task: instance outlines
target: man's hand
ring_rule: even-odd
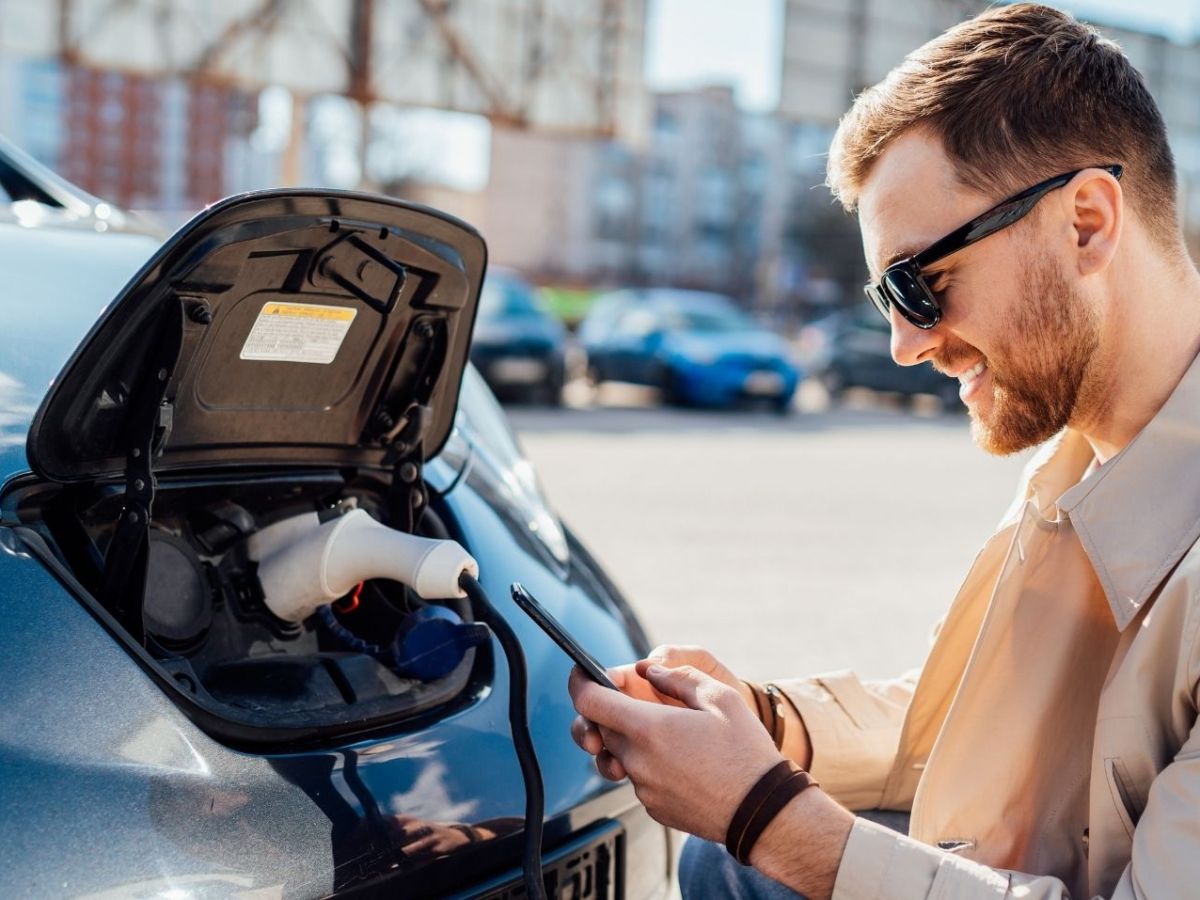
[[[607,673],[620,690],[630,697],[656,703],[679,706],[680,702],[657,691],[645,675],[651,665],[673,668],[689,666],[736,690],[757,719],[757,708],[750,689],[709,651],[699,646],[659,645],[644,659],[634,664],[609,669]],[[572,722],[571,732],[573,739],[584,750],[597,758],[597,769],[605,777],[616,782],[626,777],[624,767],[605,749],[603,740],[595,725],[581,715]],[[804,724],[789,703],[784,703],[786,725],[783,755],[805,768],[811,765],[811,747]]]
[[[635,668],[644,679],[647,667],[656,664],[665,668],[676,668],[682,666],[690,666],[726,685],[736,688],[751,710],[755,710],[754,698],[745,683],[723,664],[709,651],[703,647],[683,645],[660,645],[650,652],[646,658],[635,664]]]
[[[690,666],[726,685],[736,689],[749,709],[756,714],[754,700],[749,688],[707,650],[697,646],[659,645],[646,658],[634,664],[608,669],[608,676],[621,691],[632,698],[665,705],[682,706],[680,701],[657,691],[646,675],[646,671],[652,664],[668,668]],[[581,715],[572,722],[571,734],[574,740],[584,750],[597,758],[597,769],[604,777],[617,781],[626,777],[625,768],[606,751],[602,737],[594,724]]]
[[[623,667],[618,672],[620,693],[594,684],[579,669],[573,670],[569,686],[576,709],[591,726],[601,745],[597,752],[592,750],[590,735],[572,728],[578,742],[597,757],[597,768],[606,778],[630,777],[638,797],[653,818],[663,824],[718,842],[723,841],[734,811],[755,782],[782,757],[738,690],[690,665],[670,669],[649,662],[640,669]]]

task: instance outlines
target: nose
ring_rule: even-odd
[[[912,366],[931,359],[935,357],[944,341],[939,325],[929,329],[919,329],[903,317],[893,305],[890,309],[891,334],[890,347],[892,357],[897,364],[903,366]]]

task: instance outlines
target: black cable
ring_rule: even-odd
[[[509,666],[509,720],[514,746],[523,777],[526,797],[524,825],[524,881],[526,893],[530,900],[545,900],[541,853],[544,810],[544,794],[542,777],[529,728],[527,701],[528,675],[523,649],[511,627],[492,605],[485,591],[474,577],[464,572],[459,583],[475,605],[478,618],[490,627],[500,643]]]

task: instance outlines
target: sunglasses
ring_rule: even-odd
[[[893,305],[906,320],[918,328],[928,330],[936,326],[942,318],[942,309],[922,274],[923,269],[1017,222],[1029,213],[1043,196],[1066,184],[1085,169],[1081,169],[1056,176],[1016,194],[938,240],[921,252],[889,265],[878,282],[865,285],[864,290],[871,302],[884,318],[890,322],[890,310]],[[1124,166],[1111,164],[1094,167],[1105,170],[1119,180]]]

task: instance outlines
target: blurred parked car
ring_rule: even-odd
[[[374,528],[456,540],[479,562],[481,581],[525,648],[532,697],[530,726],[545,776],[544,870],[548,895],[639,899],[665,896],[672,871],[667,831],[649,818],[628,782],[607,783],[568,735],[575,714],[565,689],[571,662],[508,598],[508,583],[519,579],[607,665],[634,660],[650,649],[636,617],[599,565],[552,513],[493,396],[466,358],[485,253],[482,239],[466,225],[434,212],[367,195],[305,189],[238,196],[211,206],[169,240],[96,225],[110,220],[36,198],[37,170],[10,179],[3,171],[22,162],[0,150],[0,182],[13,201],[0,206],[0,595],[5,611],[5,651],[0,656],[0,797],[0,872],[5,896],[516,897],[521,889],[524,791],[508,723],[509,667],[493,637],[430,665],[430,653],[409,655],[408,640],[423,623],[478,622],[481,608],[467,598],[420,597],[399,581],[372,576],[302,620],[280,618],[267,600],[255,542],[266,533],[298,540],[315,526],[371,517]]]
[[[620,381],[659,387],[667,404],[729,407],[744,402],[764,403],[781,412],[789,412],[801,373],[790,358],[790,349],[783,339],[761,326],[723,295],[688,290],[653,288],[620,291],[600,296],[580,326],[579,336],[587,355],[589,375],[593,382]]]
[[[561,402],[562,388],[566,380],[567,336],[564,326],[542,306],[534,287],[513,271],[493,268],[488,271],[481,293],[477,319],[471,350],[471,360],[497,395],[503,399],[518,399],[538,401],[556,405]]]
[[[833,399],[839,399],[847,388],[862,387],[877,391],[895,393],[910,399],[918,395],[933,395],[948,412],[966,410],[959,398],[959,382],[935,371],[931,365],[899,366],[891,357],[889,325],[875,311],[864,304],[862,307],[834,312],[806,326],[801,332],[799,341],[802,357],[808,365],[810,374],[823,384]]]

